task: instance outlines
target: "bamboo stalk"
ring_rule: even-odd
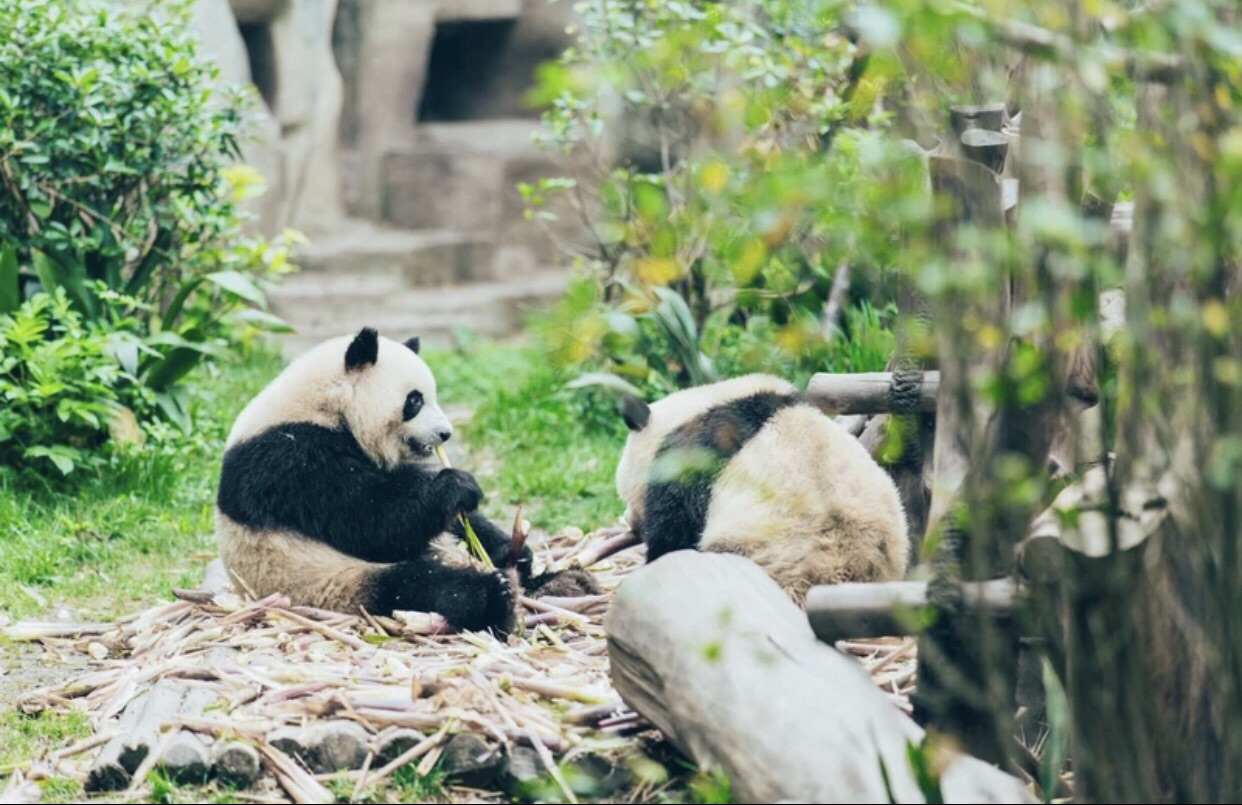
[[[464,514],[459,513],[458,517],[463,529],[470,552],[474,554],[475,558],[490,569],[494,569],[494,565],[481,544],[468,519]],[[452,468],[443,446],[438,446],[434,449],[442,464],[447,468]]]

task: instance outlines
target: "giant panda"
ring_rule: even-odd
[[[899,579],[905,575],[908,558],[907,524],[895,484],[855,438],[801,396],[795,386],[777,377],[750,375],[677,391],[650,405],[633,397],[623,398],[620,411],[630,432],[616,470],[616,486],[631,527],[647,544],[647,562],[679,549],[731,552],[746,556],[765,569],[795,601],[801,604],[808,590],[814,585]]]
[[[476,512],[484,494],[469,472],[441,467],[432,452],[450,438],[454,429],[437,402],[436,379],[419,354],[418,339],[399,344],[366,327],[356,334],[326,341],[296,359],[241,411],[225,443],[216,506],[217,539],[224,565],[235,583],[257,597],[281,591],[296,604],[356,613],[388,614],[395,610],[437,611],[459,629],[509,631],[514,625],[519,584],[532,591],[558,586],[557,592],[594,591],[590,576],[581,571],[532,577],[530,548],[523,549],[516,571],[489,570],[469,560],[460,539],[465,535],[457,515],[463,511],[496,567],[505,567],[512,538]]]

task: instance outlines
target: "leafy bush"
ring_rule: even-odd
[[[842,350],[822,313],[837,268],[848,260],[863,293],[893,261],[896,238],[882,216],[859,228],[877,184],[891,185],[895,153],[878,134],[887,117],[874,111],[874,100],[894,66],[860,52],[846,35],[839,7],[771,0],[733,4],[588,0],[580,5],[583,21],[580,42],[555,66],[544,69],[534,100],[551,105],[545,116],[545,144],[578,157],[576,175],[522,188],[534,219],[555,219],[554,198],[582,218],[595,243],[584,261],[589,270],[550,319],[554,357],[566,363],[599,363],[629,381],[664,389],[702,383],[734,370],[793,370],[796,375],[832,366]],[[733,355],[720,355],[724,343],[739,347]],[[847,340],[854,335],[849,315],[843,323]]]
[[[39,293],[10,315],[0,316],[0,444],[0,464],[57,470],[66,475],[79,466],[99,460],[90,450],[106,438],[110,428],[126,430],[125,412],[150,400],[132,375],[123,370],[112,355],[113,340],[120,331],[109,333],[88,324],[72,306],[63,288],[53,294]],[[137,437],[131,424],[128,437]]]
[[[163,412],[184,424],[185,409],[176,385],[200,360],[221,350],[238,325],[271,329],[281,324],[265,310],[263,281],[286,270],[289,239],[273,244],[244,236],[239,203],[254,184],[252,170],[226,167],[239,153],[246,97],[217,80],[218,69],[200,55],[189,28],[188,5],[180,2],[135,10],[100,0],[0,0],[0,171],[0,313],[9,312],[40,289],[61,289],[83,319],[107,327],[118,316],[135,321],[134,338],[116,353],[127,373],[155,391]],[[108,302],[108,296],[128,300],[121,308]]]

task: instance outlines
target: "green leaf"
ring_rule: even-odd
[[[199,277],[183,283],[166,310],[161,320],[161,326],[163,330],[171,330],[189,297],[201,284],[203,279]]]
[[[40,446],[32,447],[23,452],[26,458],[45,458],[52,462],[63,475],[69,475],[81,458],[81,454],[78,450],[62,445],[55,445],[50,447]]]
[[[15,245],[6,242],[0,249],[0,316],[17,309],[20,304],[19,269]]]
[[[167,253],[172,241],[173,233],[172,229],[166,229],[159,234],[150,249],[136,268],[125,285],[124,291],[126,295],[138,297],[142,295],[144,290],[157,268],[164,264],[168,257]]]
[[[289,324],[279,317],[266,311],[252,308],[248,308],[237,312],[231,316],[232,320],[246,323],[260,330],[273,333],[291,333],[295,331]]]
[[[178,347],[163,358],[153,363],[142,376],[145,385],[157,392],[166,391],[183,378],[201,362],[204,352],[192,347]]]
[[[261,307],[266,305],[264,293],[247,276],[237,271],[229,270],[214,273],[207,275],[207,279],[221,288]]]
[[[564,385],[567,390],[574,390],[592,387],[603,388],[619,396],[624,395],[629,395],[642,399],[644,395],[637,387],[616,375],[608,373],[587,373]]]
[[[1068,698],[1052,665],[1046,657],[1041,657],[1042,680],[1046,698],[1046,712],[1049,731],[1040,760],[1040,785],[1045,803],[1051,802],[1057,794],[1061,771],[1068,756],[1070,732],[1070,716]]]
[[[75,307],[89,318],[95,318],[97,311],[96,298],[86,285],[85,267],[78,262],[67,264],[41,251],[33,250],[31,255],[34,270],[45,290],[50,292],[62,287]]]

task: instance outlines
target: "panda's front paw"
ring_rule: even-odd
[[[571,568],[566,570],[546,572],[528,580],[525,585],[526,590],[532,597],[576,597],[599,594],[601,589],[591,573],[579,568]]]
[[[513,632],[520,614],[519,605],[520,586],[513,571],[497,570],[480,574],[477,578],[477,598],[464,606],[455,614],[458,623],[463,629],[476,630],[491,629],[503,637]]]
[[[450,518],[461,512],[472,512],[477,510],[483,498],[483,492],[475,479],[470,473],[457,469],[445,469],[440,471],[436,478],[438,489],[437,497],[443,502]]]

